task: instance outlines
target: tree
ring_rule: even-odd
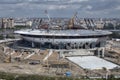
[[[104,29],[114,29],[114,25],[111,23],[106,23],[103,28]]]

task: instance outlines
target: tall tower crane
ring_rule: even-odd
[[[71,29],[74,27],[75,19],[75,18],[77,14],[76,12],[73,17],[69,20],[68,28]]]

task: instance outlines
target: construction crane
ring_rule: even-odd
[[[43,22],[42,17],[40,20],[39,18],[38,24],[38,28],[41,28],[42,20]]]
[[[95,30],[96,26],[94,22],[93,19],[91,19],[92,25],[93,23],[93,27]]]
[[[90,29],[90,24],[88,23],[88,19],[86,19],[84,18],[85,23],[88,29]]]
[[[73,28],[77,17],[77,12],[76,12],[73,17],[69,20],[68,28],[71,29]]]
[[[32,22],[32,29],[34,29],[36,25],[35,22],[35,18]]]
[[[90,26],[90,29],[93,29],[93,24],[92,24],[90,19],[87,19],[88,22]]]
[[[48,23],[49,25],[48,30],[49,32],[49,28],[51,27],[51,20],[47,10],[45,10],[45,14],[47,15],[48,19]]]
[[[94,30],[96,26],[93,20],[94,19],[84,19],[86,26],[87,24],[88,29],[90,29]]]

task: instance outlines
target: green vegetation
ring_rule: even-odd
[[[113,32],[110,36],[110,38],[120,38],[120,33],[118,32]]]
[[[103,28],[104,29],[110,30],[117,29],[117,30],[120,29],[120,24],[116,26],[115,26],[111,23],[107,23],[109,24],[105,24]]]
[[[120,25],[118,25],[114,27],[114,25],[110,23],[107,24],[109,25],[104,25],[104,28],[102,29],[108,30],[112,30],[117,29],[115,30],[120,30]],[[113,32],[111,36],[110,34],[110,38],[120,38],[120,33],[118,32]]]
[[[15,39],[14,35],[7,35],[6,38],[8,38]]]
[[[69,77],[52,77],[46,76],[34,75],[20,74],[16,74],[10,73],[0,72],[0,79],[7,80],[107,80],[105,79],[81,79]],[[112,78],[107,79],[109,80],[120,80],[119,78],[116,79],[112,77]]]
[[[116,29],[120,29],[120,24],[116,26]]]
[[[106,24],[108,25],[105,24],[103,28],[103,29],[107,29],[110,30],[114,29],[114,25],[111,23]]]
[[[1,35],[0,36],[0,40],[3,39],[5,38]]]
[[[10,30],[17,30],[21,29],[30,28],[29,26],[14,26],[14,28],[6,28],[6,29],[4,28],[0,28],[0,31],[4,31],[7,30],[5,31]]]
[[[8,38],[15,39],[14,35],[7,35],[6,38]],[[0,40],[3,40],[4,38],[4,36],[2,35],[0,35]]]
[[[14,26],[14,29],[17,30],[21,29],[30,28],[27,26]]]

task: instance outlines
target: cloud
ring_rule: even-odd
[[[34,16],[38,17],[41,16],[41,18],[44,14],[44,10],[48,10],[51,15],[51,16],[55,17],[56,16],[67,17],[65,16],[69,17],[73,15],[76,11],[78,12],[78,16],[83,17],[120,17],[120,15],[118,15],[120,12],[120,8],[119,3],[120,5],[120,0],[0,0],[0,11],[1,9],[0,15],[3,16],[16,16],[14,17],[19,16],[17,17],[22,16],[31,16],[29,17]]]

